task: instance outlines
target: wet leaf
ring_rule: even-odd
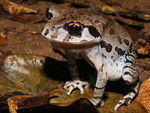
[[[31,113],[35,112],[33,113],[37,112],[52,113],[100,113],[97,110],[89,100],[85,98],[81,98],[77,100],[72,103],[72,104],[64,106],[61,106],[53,104],[47,104],[36,107],[34,107],[26,109],[20,109],[19,108],[18,113]]]
[[[42,105],[48,103],[49,93],[46,92],[41,94],[35,95],[20,95],[9,97],[7,100],[9,108],[9,111],[12,113],[16,113],[17,109],[29,108],[33,108],[31,107]]]
[[[18,92],[12,92],[7,94],[2,97],[0,97],[1,103],[2,105],[2,103],[6,105],[7,105],[6,100],[7,100],[9,108],[9,111],[12,113],[20,113],[28,112],[43,111],[45,113],[46,110],[46,113],[60,113],[58,112],[65,113],[63,112],[68,113],[99,113],[95,107],[89,100],[85,98],[81,98],[75,101],[66,103],[64,104],[54,104],[48,103],[48,100],[52,98],[49,98],[50,94],[48,93],[47,92],[35,95],[26,95],[22,93]]]

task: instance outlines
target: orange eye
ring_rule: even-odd
[[[68,26],[70,26],[74,25],[78,27],[80,27],[80,24],[78,23],[69,23]]]
[[[72,22],[67,23],[64,25],[64,29],[67,30],[70,35],[77,35],[82,32],[82,31],[84,27],[84,25],[78,22],[70,21]]]

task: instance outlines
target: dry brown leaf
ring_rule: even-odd
[[[19,4],[17,4],[8,0],[0,0],[0,4],[2,5],[3,9],[11,14],[16,15],[24,13],[37,13],[38,11],[33,9],[27,8]]]
[[[140,54],[145,55],[149,54],[149,50],[146,50],[148,49],[143,47],[138,49],[137,48],[137,52]]]
[[[2,4],[4,1],[5,0],[0,0],[0,4]]]
[[[137,99],[136,97],[136,101],[140,102],[147,110],[149,113],[150,113],[150,79],[147,80],[141,85],[139,93]]]
[[[0,46],[5,45],[7,42],[7,35],[2,32],[0,32]]]
[[[139,39],[135,42],[134,46],[138,53],[143,55],[147,55],[150,54],[150,43],[144,39]]]

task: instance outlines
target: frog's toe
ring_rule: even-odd
[[[84,91],[83,87],[87,87],[85,88],[89,87],[89,83],[84,81],[76,80],[73,81],[67,81],[64,86],[64,89],[68,89],[69,91],[68,90],[67,95],[70,95],[73,90],[75,89],[79,89],[82,95],[84,92]]]
[[[126,101],[124,98],[120,100],[118,104],[114,107],[114,110],[117,111],[117,109],[123,105],[128,105],[126,106],[130,105],[131,101],[131,99],[130,98],[126,98]]]

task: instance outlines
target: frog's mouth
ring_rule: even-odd
[[[89,41],[77,42],[64,42],[56,40],[50,39],[49,39],[51,43],[53,43],[59,46],[64,49],[86,49],[91,48],[99,44],[100,40],[101,39],[97,39]]]

